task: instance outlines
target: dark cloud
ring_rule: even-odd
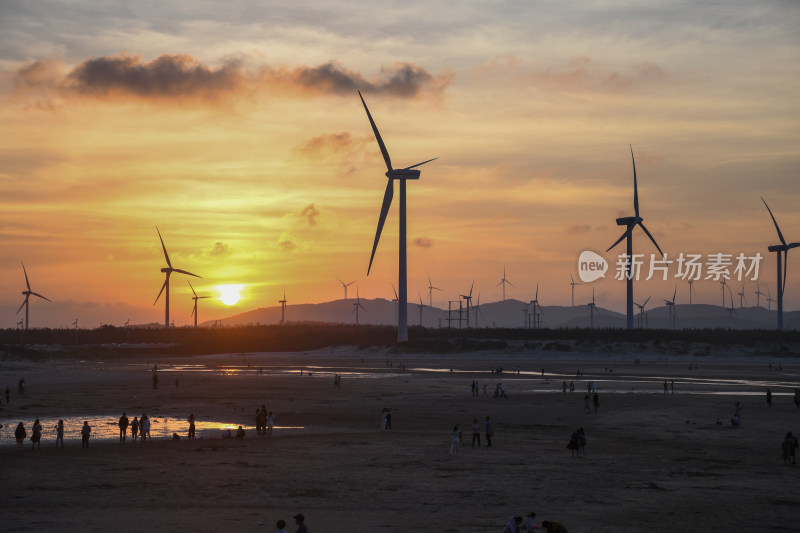
[[[283,239],[278,242],[278,246],[283,250],[286,251],[290,251],[296,248],[297,246],[294,242],[288,239]]]
[[[333,61],[317,66],[276,66],[261,64],[248,68],[243,60],[229,60],[217,67],[208,66],[189,55],[162,55],[148,63],[139,56],[122,54],[87,59],[69,70],[64,64],[54,60],[37,61],[23,66],[15,72],[12,80],[15,94],[24,96],[33,93],[49,92],[56,96],[73,96],[103,98],[132,97],[149,100],[221,100],[241,95],[249,96],[260,93],[279,93],[295,97],[306,97],[320,94],[351,95],[357,90],[372,94],[385,94],[402,98],[417,98],[424,93],[440,96],[453,79],[452,73],[433,75],[421,66],[405,63],[382,66],[378,74],[370,79]]]
[[[308,140],[295,147],[294,152],[311,158],[318,159],[329,154],[341,152],[349,149],[353,146],[355,142],[352,136],[347,132],[340,132],[338,133],[324,134]]]
[[[592,229],[590,225],[581,225],[575,224],[577,225],[572,225],[567,228],[567,234],[571,235],[578,234],[588,233]]]
[[[313,203],[303,208],[300,214],[301,216],[306,218],[310,226],[316,224],[315,216],[319,215],[319,210],[316,209]]]
[[[212,256],[224,256],[230,254],[230,246],[222,242],[215,242],[213,246],[209,248],[203,250],[203,255]]]
[[[419,247],[425,248],[429,248],[433,246],[433,241],[429,238],[425,237],[421,237],[414,240],[414,244]]]

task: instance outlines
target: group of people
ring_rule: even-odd
[[[271,436],[273,432],[275,418],[272,411],[268,411],[263,403],[260,409],[256,409],[255,423],[258,436]]]
[[[521,533],[523,532],[530,533],[536,530],[540,530],[549,533],[568,533],[567,529],[562,523],[551,521],[543,521],[540,525],[535,522],[536,512],[531,512],[524,518],[521,516],[511,516],[501,532],[504,533]]]
[[[43,427],[38,418],[36,418],[32,426],[30,439],[32,443],[32,450],[41,449],[41,440],[43,432]],[[28,435],[23,422],[19,422],[14,433],[17,447],[21,448],[24,447],[24,442]],[[56,431],[56,448],[64,448],[64,422],[61,418],[53,429]],[[85,420],[80,432],[82,440],[82,448],[88,448],[90,435],[92,430],[87,421]]]
[[[140,418],[136,417],[130,422],[128,418],[124,412],[118,421],[119,431],[119,438],[120,442],[126,442],[127,436],[127,430],[130,426],[132,439],[135,443],[140,437],[142,441],[151,439],[150,429],[151,427],[151,423],[149,418],[144,412]],[[192,427],[193,425],[193,417],[192,419]]]
[[[477,418],[473,418],[472,429],[472,447],[481,446],[480,442],[481,430],[483,429],[486,441],[486,446],[488,447],[492,446],[493,426],[489,416],[486,416],[485,422],[482,427]],[[450,449],[450,454],[454,454],[458,452],[463,435],[463,432],[457,423],[453,428]]]

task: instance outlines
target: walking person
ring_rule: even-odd
[[[130,425],[131,425],[131,431],[132,439],[134,443],[138,440],[139,426],[139,422],[138,417],[134,417],[134,418]]]
[[[140,428],[140,436],[142,441],[147,441],[150,437],[150,420],[144,412],[139,422]]]
[[[32,427],[32,433],[31,437],[32,445],[32,449],[41,448],[41,437],[43,429],[38,418],[37,418],[34,423]]]
[[[118,422],[119,428],[119,437],[120,441],[124,443],[126,440],[127,433],[127,429],[129,425],[129,420],[125,413],[123,413]]]
[[[477,418],[474,418],[472,426],[472,447],[474,448],[477,441],[478,448],[480,446],[480,437],[481,427],[479,423]]]
[[[89,440],[91,432],[91,427],[89,426],[88,421],[84,421],[84,424],[81,430],[82,444],[82,448],[89,448]]]
[[[783,442],[782,447],[782,456],[785,463],[788,464],[791,459],[791,464],[796,464],[795,461],[796,450],[798,447],[798,439],[793,436],[792,432],[788,432]]]
[[[293,517],[295,521],[295,523],[298,527],[296,533],[308,533],[308,529],[304,522],[304,517],[302,514],[298,514]]]
[[[491,441],[493,434],[493,426],[489,416],[486,416],[485,423],[485,435],[487,443],[487,447],[491,447],[492,443]]]
[[[598,393],[595,392],[593,395],[593,400],[594,412],[597,413],[599,409],[599,397]]]
[[[192,414],[190,414],[188,419],[189,427],[188,437],[191,441],[191,439],[195,439],[196,432],[195,421],[195,416],[192,412]]]
[[[665,395],[668,394],[668,384],[666,380],[665,380],[663,384],[663,390]]]
[[[772,402],[772,393],[770,388],[768,386],[766,393],[766,401],[769,407],[770,406],[771,408]]]
[[[584,408],[583,413],[586,414],[591,414],[590,399],[590,395],[586,394],[584,398]]]
[[[55,428],[56,430],[56,448],[62,448],[63,450],[64,444],[63,445],[64,438],[64,424],[63,419],[59,419],[57,424]]]
[[[269,413],[267,419],[267,436],[271,436],[273,432],[274,422],[275,422],[275,418],[272,411],[269,411]]]
[[[458,425],[455,425],[453,429],[450,450],[450,455],[458,452],[460,442],[460,438],[461,432]]]
[[[15,436],[16,442],[18,447],[23,447],[24,441],[27,436],[27,433],[22,422],[20,422],[15,430]]]

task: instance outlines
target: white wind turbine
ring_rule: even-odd
[[[760,282],[757,282],[757,291],[756,289],[755,294],[757,297],[757,307],[760,307],[760,296],[768,296],[762,292],[760,288]]]
[[[473,308],[475,323],[475,327],[478,328],[478,317],[479,313],[483,317],[482,313],[480,301],[480,294],[479,292],[477,299],[477,303]]]
[[[580,283],[575,282],[571,272],[570,271],[571,283],[570,281],[571,289],[571,294],[572,298],[571,299],[572,307],[574,307],[574,287],[578,285],[583,285]]]
[[[503,276],[497,286],[498,286],[502,285],[503,297],[503,301],[507,300],[506,299],[505,285],[507,284],[514,288],[516,287],[506,278],[506,267],[504,263],[504,265]]]
[[[649,295],[648,298],[641,304],[635,303],[635,305],[639,308],[638,325],[639,329],[643,328],[642,327],[642,319],[644,316],[645,320],[645,326],[646,324],[646,315],[644,311],[644,309],[647,304],[651,298]]]
[[[694,288],[693,286],[694,280],[690,278],[687,282],[689,286],[689,304],[692,305],[692,299],[694,292]]]
[[[52,303],[52,301],[42,295],[32,291],[24,264],[23,262],[22,264],[26,282],[27,290],[21,292],[26,297],[18,310],[16,314],[19,314],[23,307],[25,307],[25,319],[24,328],[25,330],[29,329],[29,299],[31,295],[41,298]]]
[[[466,301],[466,320],[467,328],[471,327],[470,326],[470,310],[471,306],[472,294],[474,287],[474,281],[473,281],[468,295],[460,295],[461,299]]]
[[[379,240],[392,200],[394,192],[393,180],[398,180],[400,191],[399,220],[399,299],[398,342],[407,342],[408,338],[407,309],[407,261],[406,238],[406,181],[410,179],[419,179],[421,171],[414,169],[438,158],[435,158],[400,169],[394,169],[388,152],[360,91],[359,95],[369,120],[387,168],[386,176],[388,180],[381,209],[367,274],[369,274]]]
[[[429,283],[428,287],[429,291],[429,306],[433,308],[432,301],[432,291],[435,290],[441,290],[440,288],[433,286],[429,274],[427,274],[428,279]]]
[[[347,300],[347,288],[351,285],[357,281],[357,280],[352,281],[348,283],[343,282],[339,277],[335,278],[340,282],[343,287],[344,291],[344,299]]]

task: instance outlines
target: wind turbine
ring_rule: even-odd
[[[593,292],[592,301],[588,305],[590,309],[590,312],[591,318],[590,326],[593,330],[594,324],[594,316],[596,304],[595,303],[595,290],[593,286]]]
[[[743,303],[747,301],[746,300],[744,288],[744,283],[743,281],[741,292],[737,293],[740,298],[740,309],[744,308],[743,307]]]
[[[533,320],[532,327],[536,328],[540,328],[540,318],[542,314],[542,309],[538,302],[538,282],[536,288],[535,298],[529,302],[533,307]],[[537,305],[539,310],[539,313],[537,313]]]
[[[428,285],[429,293],[429,306],[433,308],[432,301],[432,291],[435,290],[441,290],[440,288],[433,286],[429,274],[427,274],[427,275],[429,282],[429,287]]]
[[[360,298],[358,295],[358,288],[357,291],[357,297],[356,302],[353,303],[354,307],[354,311],[353,311],[356,315],[356,325],[360,324],[359,323],[359,308],[364,309],[366,312],[366,308],[360,303]]]
[[[392,301],[394,310],[394,316],[395,324],[397,324],[398,320],[398,305],[399,298],[396,290],[392,282],[392,287],[395,297]]]
[[[288,302],[286,298],[285,291],[284,292],[283,299],[278,301],[281,305],[282,312],[281,319],[281,325],[285,325],[285,311],[287,302]]]
[[[344,299],[347,300],[347,287],[351,285],[357,281],[357,280],[347,283],[343,282],[339,277],[335,278],[342,284],[344,291]]]
[[[570,273],[571,281],[570,286],[571,284],[572,303],[572,307],[574,307],[574,287],[577,285],[582,285],[581,283],[577,283],[575,282],[571,272]]]
[[[410,179],[419,179],[420,171],[414,169],[438,158],[434,158],[402,169],[393,169],[390,157],[374,121],[359,90],[360,97],[387,167],[386,176],[388,180],[381,209],[367,274],[369,274],[381,233],[392,201],[394,190],[393,181],[398,179],[400,191],[399,220],[399,293],[400,305],[398,325],[398,342],[407,342],[408,338],[407,317],[407,261],[406,238],[406,181]]]
[[[180,269],[173,268],[159,230],[156,227],[168,267],[161,268],[161,272],[165,273],[165,281],[160,290],[156,299],[155,300],[153,305],[155,305],[163,292],[165,292],[165,328],[169,328],[170,323],[169,316],[169,283],[170,275],[174,272],[201,278],[200,276]]]
[[[689,279],[687,282],[689,286],[689,304],[692,305],[692,299],[694,291],[694,289],[693,285],[694,281],[693,279]]]
[[[673,295],[672,301],[664,299],[664,301],[669,311],[669,321],[674,330],[676,326],[677,322],[677,311],[675,306],[675,302],[677,291],[677,284],[676,286]]]
[[[187,280],[194,295],[192,298],[194,301],[194,305],[192,315],[190,315],[194,317],[194,327],[197,328],[198,316],[198,299],[211,298],[208,296],[198,296],[192,286],[189,280]]]
[[[737,313],[734,306],[733,295],[731,290],[730,295],[730,308],[725,309],[729,312],[729,318],[730,322],[729,329],[733,329],[733,315],[737,315]]]
[[[757,297],[757,307],[760,307],[760,297],[761,295],[766,296],[768,296],[760,290],[760,282],[757,282],[757,289],[755,293]]]
[[[641,326],[642,318],[644,314],[644,308],[647,304],[651,298],[649,295],[648,298],[641,304],[635,304],[639,309],[638,326],[641,330]]]
[[[482,313],[480,301],[480,294],[479,292],[477,299],[477,304],[473,307],[475,322],[475,327],[478,328],[478,314],[482,315]]]
[[[771,296],[769,288],[767,287],[768,292],[767,296],[768,306],[768,311],[771,311],[771,302],[776,300],[774,299],[772,299]]]
[[[29,299],[31,295],[36,296],[45,300],[52,302],[51,300],[42,295],[32,291],[24,264],[22,261],[22,264],[26,282],[27,290],[21,292],[26,297],[18,310],[16,314],[19,314],[23,307],[25,307],[25,321],[24,328],[25,330],[29,329]]]
[[[470,311],[472,295],[473,290],[474,286],[474,280],[473,282],[468,295],[460,295],[460,298],[466,301],[466,322],[468,329],[470,324]]]
[[[424,304],[422,300],[421,294],[419,294],[419,298],[420,302],[417,306],[419,310],[419,324],[421,328],[423,324],[423,312]]]
[[[643,219],[640,215],[639,209],[638,192],[634,155],[631,146],[631,153],[633,166],[634,186],[634,206],[635,216],[618,218],[616,220],[617,225],[622,226],[626,226],[627,228],[620,238],[611,246],[607,250],[608,252],[624,239],[627,239],[626,244],[626,251],[628,259],[627,272],[627,300],[626,304],[627,320],[627,329],[633,329],[633,269],[632,233],[635,226],[639,225],[656,247],[663,257],[663,253],[654,238],[643,224]]]
[[[727,280],[724,278],[720,281],[722,293],[722,307],[725,308],[725,300],[724,296],[725,294],[725,290],[727,287],[729,291],[731,289],[730,288],[727,284]]]
[[[506,279],[506,267],[504,263],[504,265],[503,276],[497,286],[498,286],[502,285],[503,297],[503,301],[507,300],[506,299],[505,286],[507,284],[514,288],[516,287],[510,281]]]
[[[775,218],[762,196],[762,201],[768,210],[776,228],[781,245],[772,245],[768,247],[768,251],[772,252],[776,252],[778,289],[777,298],[778,324],[778,330],[783,332],[783,296],[785,288],[788,262],[788,250],[800,246],[800,242],[791,243],[787,243],[783,236]],[[780,256],[782,251],[783,257]]]

